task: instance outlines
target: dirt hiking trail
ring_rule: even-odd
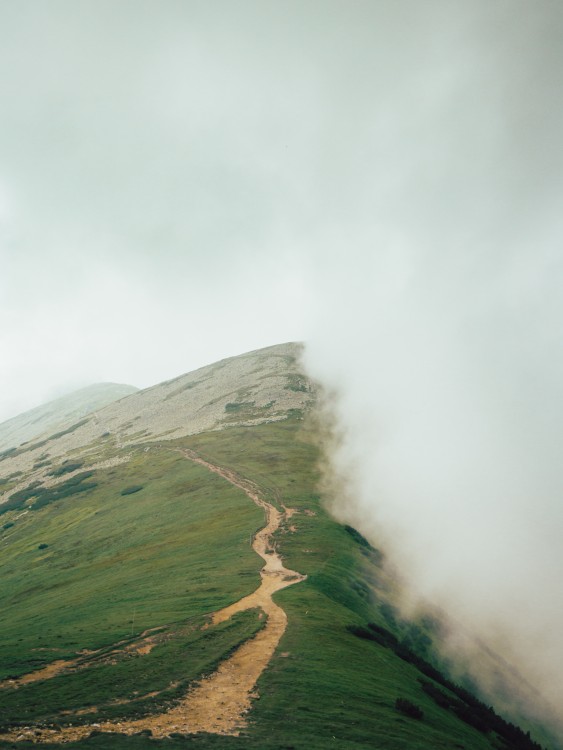
[[[189,449],[176,449],[186,458],[217,474],[244,492],[255,504],[264,509],[266,517],[266,525],[254,535],[252,547],[265,563],[260,573],[261,583],[255,592],[212,615],[212,625],[226,621],[235,614],[250,609],[259,608],[266,614],[267,622],[257,635],[244,643],[225,660],[214,673],[195,683],[183,699],[168,711],[135,720],[119,722],[103,722],[53,729],[46,727],[32,727],[16,730],[0,736],[2,740],[44,742],[69,742],[87,737],[92,731],[124,733],[130,735],[149,730],[154,737],[165,737],[172,733],[187,734],[202,732],[236,735],[246,726],[246,716],[256,695],[254,689],[258,679],[270,661],[287,626],[287,617],[283,609],[273,602],[272,595],[282,589],[305,580],[306,576],[286,568],[271,542],[271,538],[283,521],[289,519],[294,511],[284,506],[284,512],[280,511],[263,498],[257,485],[229,469],[211,463]],[[55,669],[53,675],[60,673],[64,669]],[[48,666],[42,672],[47,677]],[[24,684],[24,678],[20,678],[20,684]]]
[[[36,682],[48,680],[61,674],[79,671],[103,664],[114,664],[121,658],[132,655],[144,655],[150,653],[161,639],[153,634],[163,629],[162,627],[155,627],[142,632],[136,641],[121,641],[113,645],[110,650],[102,648],[92,651],[84,650],[75,658],[68,660],[57,660],[44,667],[16,678],[9,678],[0,682],[0,690],[11,688],[16,689],[22,686]]]

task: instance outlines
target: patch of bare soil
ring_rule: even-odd
[[[285,508],[283,514],[261,496],[258,486],[229,469],[217,466],[203,459],[191,450],[184,449],[180,452],[187,458],[217,474],[245,492],[250,499],[266,512],[266,525],[255,535],[252,546],[265,562],[261,572],[261,584],[256,591],[233,604],[212,614],[212,623],[217,624],[226,621],[236,613],[259,607],[267,617],[266,625],[256,636],[243,644],[219,666],[216,672],[196,683],[179,703],[164,713],[124,722],[106,722],[60,729],[30,728],[3,735],[0,739],[63,742],[75,741],[86,737],[94,730],[105,732],[118,732],[131,735],[149,729],[154,737],[165,737],[172,733],[190,734],[200,732],[237,735],[246,724],[246,715],[250,709],[252,700],[258,696],[254,691],[257,680],[272,658],[287,625],[287,617],[283,609],[274,603],[271,595],[284,588],[302,581],[307,577],[285,567],[270,538],[285,519],[291,517],[292,512]]]
[[[78,660],[57,660],[43,668],[17,678],[4,680],[0,682],[0,688],[4,689],[11,688],[17,688],[23,685],[39,681],[50,679],[56,676]]]
[[[107,648],[91,651],[86,650],[80,653],[76,658],[68,660],[57,660],[42,668],[17,678],[0,681],[0,689],[18,688],[27,684],[51,679],[63,673],[72,673],[103,664],[114,663],[129,656],[142,655],[148,654],[157,644],[162,639],[162,635],[154,635],[155,631],[160,631],[163,627],[157,627],[143,632],[138,640],[133,642],[121,641],[116,643],[108,652]]]

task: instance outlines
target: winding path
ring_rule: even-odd
[[[251,707],[252,691],[259,677],[268,664],[287,626],[287,617],[283,609],[274,603],[272,594],[293,584],[303,581],[307,577],[284,567],[278,553],[271,546],[271,536],[279,527],[284,518],[292,514],[286,510],[283,514],[261,497],[258,487],[253,483],[240,477],[234,472],[207,462],[192,451],[181,450],[187,458],[218,474],[235,486],[243,490],[254,503],[265,510],[267,523],[254,537],[252,547],[266,563],[261,571],[261,585],[255,592],[233,604],[213,614],[213,625],[222,622],[239,612],[254,608],[262,608],[268,619],[266,625],[254,638],[246,642],[209,677],[197,684],[184,702],[189,732],[203,731],[235,735],[245,724],[244,717]]]
[[[219,666],[216,672],[196,683],[179,703],[164,713],[124,722],[105,722],[59,729],[31,728],[0,735],[0,739],[63,742],[78,740],[88,736],[93,730],[133,734],[149,729],[154,737],[164,737],[173,732],[184,734],[202,732],[236,735],[246,724],[245,716],[250,709],[256,683],[272,657],[287,626],[287,617],[283,609],[274,603],[272,596],[277,591],[305,580],[306,576],[286,568],[271,542],[272,534],[278,530],[282,521],[291,516],[294,511],[284,508],[283,514],[263,498],[257,485],[226,468],[210,463],[189,449],[177,449],[188,459],[217,474],[244,492],[255,504],[264,509],[266,516],[266,525],[254,535],[252,547],[265,562],[261,572],[261,583],[256,591],[233,604],[212,614],[212,625],[224,622],[235,614],[250,609],[259,608],[266,614],[267,622],[257,635],[243,644]]]

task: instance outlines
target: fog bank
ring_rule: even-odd
[[[545,313],[546,296],[552,277],[518,290],[517,303],[513,304],[510,276],[515,270],[512,258],[496,276],[488,269],[469,283],[450,273],[439,282],[414,250],[407,261],[362,277],[352,295],[324,313],[322,326],[310,341],[306,360],[309,371],[337,392],[332,406],[342,438],[336,452],[331,457],[348,486],[336,507],[337,515],[351,522],[387,551],[419,596],[444,607],[494,647],[504,643],[505,651],[555,701],[563,689],[563,609],[559,583],[563,562],[560,542],[562,515],[562,473],[559,459],[563,435],[561,392],[562,358],[556,343],[560,317]]]
[[[348,487],[335,511],[384,548],[420,597],[445,607],[469,630],[512,659],[525,676],[557,705],[563,692],[563,598],[561,594],[563,503],[563,423],[561,322],[563,318],[563,223],[558,204],[562,196],[562,107],[554,89],[560,82],[563,57],[547,26],[561,28],[561,6],[492,3],[488,25],[484,26],[483,5],[469,9],[461,35],[454,19],[442,26],[434,65],[400,75],[394,105],[374,124],[374,142],[381,142],[381,160],[369,170],[371,215],[324,229],[313,269],[317,317],[312,323],[306,363],[310,373],[332,389],[341,441],[329,458]],[[396,138],[407,129],[411,137]]]

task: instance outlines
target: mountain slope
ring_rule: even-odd
[[[95,420],[37,446],[28,446],[0,461],[4,487],[0,563],[2,567],[0,673],[2,739],[7,747],[30,741],[65,747],[138,748],[176,745],[215,748],[475,748],[535,748],[526,735],[502,722],[430,665],[433,622],[403,622],[392,606],[396,584],[383,565],[383,557],[360,534],[332,520],[320,496],[318,435],[308,417],[315,404],[316,389],[298,369],[299,345],[288,344],[233,358],[132,396],[97,413]]]
[[[102,383],[89,386],[30,410],[0,424],[0,451],[19,446],[23,442],[28,441],[45,433],[51,434],[66,429],[92,412],[136,392],[138,389],[132,386],[109,383]]]

